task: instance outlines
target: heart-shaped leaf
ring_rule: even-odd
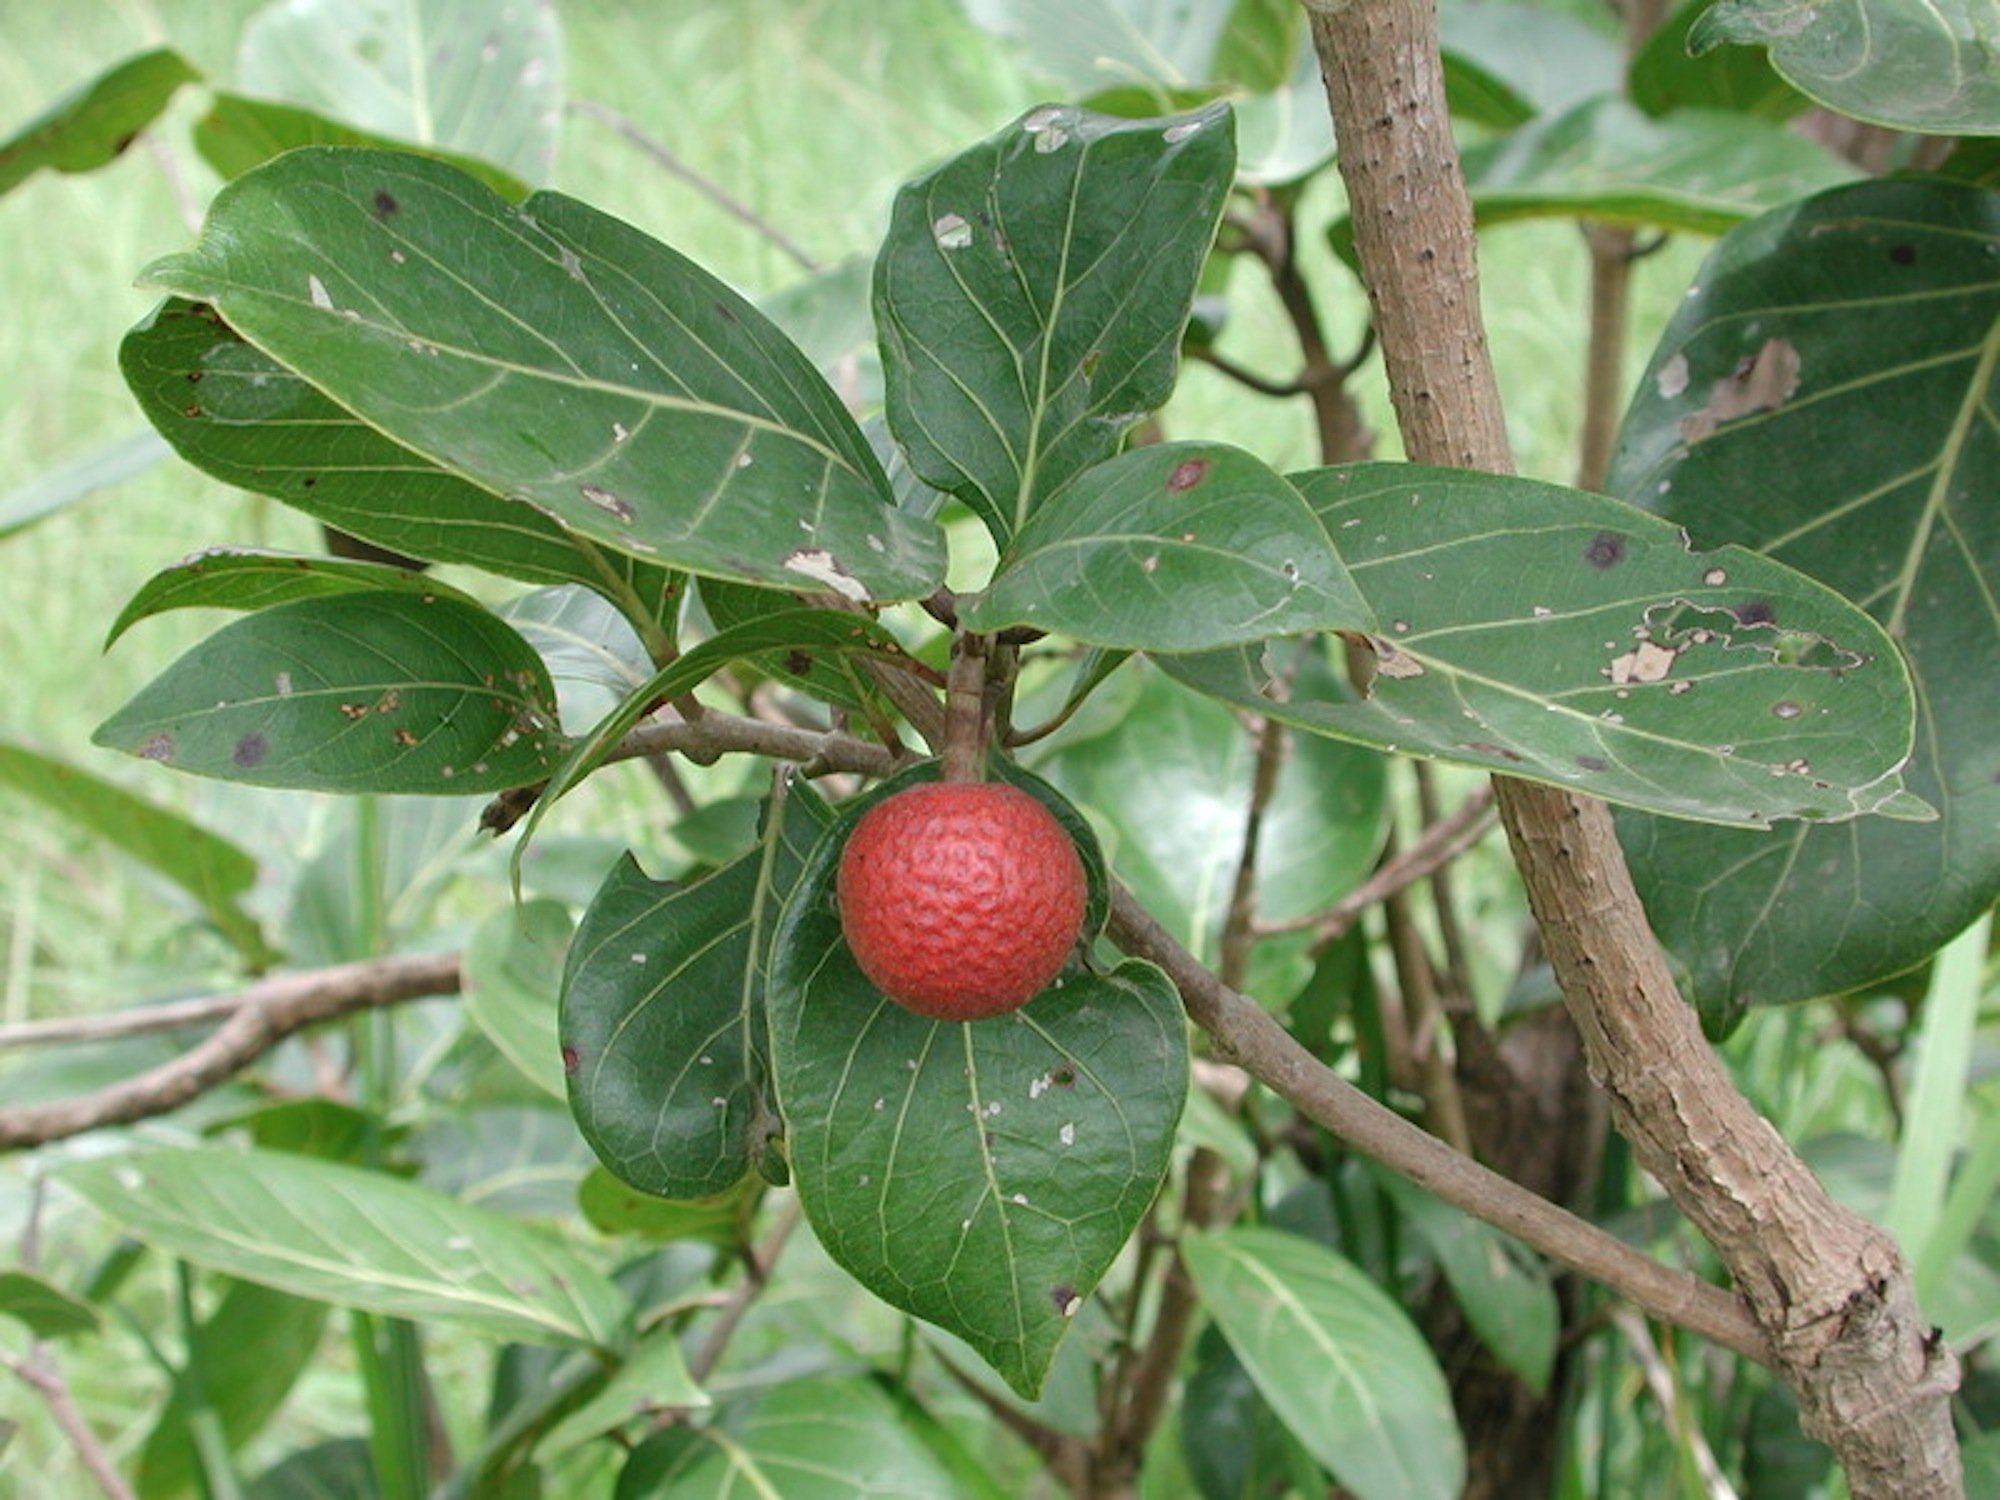
[[[1785,817],[1841,819],[1874,812],[1923,817],[1926,809],[1902,790],[1897,773],[1910,749],[1913,711],[1908,673],[1894,644],[1873,620],[1820,583],[1744,549],[1693,552],[1679,529],[1615,500],[1536,481],[1396,464],[1365,464],[1292,476],[1338,544],[1355,582],[1385,629],[1365,642],[1375,658],[1369,695],[1359,703],[1313,693],[1309,677],[1287,696],[1283,660],[1254,648],[1158,661],[1191,687],[1312,731],[1555,784],[1680,817],[1758,826]]]
[[[120,368],[144,413],[185,460],[223,482],[270,496],[324,523],[387,549],[434,562],[463,564],[532,583],[578,582],[652,610],[671,587],[671,574],[627,555],[606,552],[529,505],[503,499],[383,436],[235,332],[212,307],[170,298],[127,334],[120,347]]]
[[[889,425],[921,479],[966,501],[1004,546],[1043,503],[1078,475],[1116,452],[1128,427],[1170,395],[1178,366],[1179,342],[1234,169],[1232,129],[1226,105],[1179,117],[1136,121],[1048,105],[901,189],[876,267],[875,306],[882,340]]]
[[[691,886],[651,881],[629,856],[614,870],[583,916],[564,975],[560,1016],[561,1046],[573,1113],[593,1150],[618,1179],[658,1198],[697,1199],[727,1190],[763,1158],[782,1131],[770,1085],[764,990],[771,935],[780,907],[830,815],[814,793],[800,785],[786,797],[780,826],[767,830],[763,846]]]
[[[1453,1500],[1464,1482],[1464,1445],[1436,1359],[1401,1308],[1358,1268],[1308,1239],[1273,1228],[1239,1227],[1185,1238],[1180,1251],[1204,1303],[1264,1396],[1304,1446],[1361,1500]]]
[[[541,1343],[617,1348],[629,1334],[630,1306],[603,1273],[553,1238],[504,1217],[386,1175],[285,1153],[217,1148],[165,1148],[78,1163],[60,1171],[58,1180],[116,1222],[170,1254],[297,1295],[396,1316],[450,1323],[483,1335]]]
[[[934,590],[943,572],[942,533],[893,507],[887,481],[861,433],[812,364],[753,306],[685,258],[615,219],[561,194],[540,193],[517,208],[450,166],[420,157],[362,149],[302,148],[243,175],[220,191],[196,250],[150,267],[149,278],[182,295],[213,304],[239,333],[387,436],[490,491],[540,507],[573,531],[650,560],[767,585],[811,585],[855,599],[919,597]]]
[[[67,173],[89,172],[118,158],[163,111],[179,88],[202,77],[192,64],[171,49],[160,48],[125,59],[91,81],[66,94],[0,144],[0,194],[7,193],[43,167]]]
[[[1690,29],[1687,47],[1697,55],[1726,42],[1768,46],[1772,65],[1792,84],[1823,106],[1860,119],[1907,130],[1969,135],[2000,134],[2000,64],[1996,63],[1996,29],[1989,0],[1849,0],[1842,4],[1803,3],[1799,0],[1717,0]]]
[[[776,936],[768,997],[774,1064],[794,1175],[808,1219],[831,1256],[878,1296],[961,1337],[1024,1397],[1038,1393],[1063,1334],[1152,1201],[1166,1170],[1189,1074],[1185,1024],[1173,985],[1151,965],[1130,960],[1108,974],[1070,973],[1017,1013],[970,1025],[931,1021],[889,1002],[861,975],[845,945],[831,889],[846,835],[871,796],[851,804],[813,852],[788,902]]]
[[[1174,652],[1198,651],[1316,629],[1370,629],[1374,620],[1312,509],[1292,485],[1249,453],[1219,444],[1175,443],[1143,446],[1088,469],[1017,534],[986,592],[962,605],[963,620],[980,631],[1027,623],[1097,645]]]
[[[260,785],[340,792],[482,794],[539,781],[566,745],[554,721],[554,693],[547,671],[528,643],[489,612],[451,597],[374,591],[293,600],[231,623],[178,659],[94,732],[93,742],[195,774]]]
[[[1711,1024],[1723,1024],[1732,1008],[1847,990],[1913,966],[1995,900],[2000,878],[2000,597],[2000,446],[1989,418],[2000,361],[2000,198],[1944,182],[1890,181],[1845,188],[1752,223],[1719,243],[1666,331],[1628,415],[1611,487],[1683,525],[1699,545],[1738,543],[1812,575],[1869,609],[1908,655],[1921,705],[1908,785],[1943,814],[1930,825],[1869,821],[1741,836],[1624,815],[1619,828],[1657,932],[1683,966]]]
[[[297,103],[387,137],[429,147],[446,147],[499,164],[521,179],[539,182],[551,177],[563,114],[563,48],[556,7],[520,0],[380,0],[358,7],[349,0],[287,0],[261,9],[243,29],[236,78],[248,94]]]

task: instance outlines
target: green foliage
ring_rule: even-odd
[[[200,79],[199,70],[170,48],[159,48],[124,60],[87,84],[58,100],[0,145],[0,194],[5,194],[43,168],[71,174],[93,171],[116,159],[162,113],[175,93],[184,85]]]

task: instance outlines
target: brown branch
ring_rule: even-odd
[[[603,124],[634,146],[663,169],[753,231],[792,260],[810,276],[823,269],[817,261],[762,215],[710,178],[692,168],[665,145],[623,113],[601,103],[578,99],[569,101],[568,110]]]
[[[1284,724],[1269,716],[1259,721],[1256,730],[1256,753],[1250,798],[1231,895],[1218,946],[1218,971],[1225,983],[1240,989],[1247,973],[1256,936],[1256,867],[1265,815],[1275,792],[1284,761],[1288,738]]]
[[[25,1359],[7,1361],[6,1368],[37,1393],[94,1481],[109,1500],[134,1500],[134,1491],[129,1487],[79,1409],[48,1346],[36,1340]]]
[[[1889,1235],[1838,1207],[1774,1130],[1741,1096],[1676,989],[1630,880],[1607,807],[1559,789],[1502,779],[1497,797],[1543,940],[1596,1078],[1638,1159],[1717,1249],[1767,1339],[1775,1366],[1799,1396],[1804,1430],[1832,1446],[1858,1500],[1963,1495],[1948,1400],[1957,1380],[1954,1357],[1932,1338],[1916,1306],[1907,1266]],[[1406,451],[1414,461],[1504,472],[1512,467],[1480,309],[1471,211],[1450,130],[1430,0],[1309,0],[1355,229]]]
[[[0,1152],[34,1147],[107,1125],[124,1124],[169,1112],[232,1077],[285,1038],[309,1026],[356,1011],[417,998],[457,993],[462,983],[457,954],[425,954],[359,962],[265,980],[236,996],[227,1020],[213,1034],[172,1061],[89,1094],[46,1103],[0,1110]]]
[[[745,1255],[745,1277],[722,1303],[717,1318],[700,1348],[688,1358],[687,1367],[696,1384],[704,1383],[720,1362],[745,1316],[768,1286],[775,1267],[802,1216],[799,1201],[794,1197],[778,1214],[763,1243]]]

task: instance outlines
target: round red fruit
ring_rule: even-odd
[[[936,782],[911,787],[874,804],[857,822],[842,853],[836,889],[845,939],[862,972],[886,997],[921,1015],[947,1021],[975,1021],[1016,1010],[1050,984],[1077,945],[1085,910],[1087,881],[1075,844],[1056,817],[1036,798],[1006,783]]]

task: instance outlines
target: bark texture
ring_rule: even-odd
[[[1858,1500],[1963,1496],[1949,1406],[1957,1364],[1919,1317],[1907,1266],[1890,1236],[1836,1205],[1772,1127],[1739,1094],[1680,996],[1649,929],[1604,805],[1554,788],[1502,779],[1498,799],[1532,907],[1594,1077],[1640,1161],[1716,1248],[1769,1343],[1775,1366],[1799,1396],[1804,1429],[1833,1448]],[[1406,451],[1414,461],[1504,472],[1512,470],[1502,412],[1482,324],[1471,210],[1451,138],[1431,0],[1307,0],[1335,123],[1356,237]]]

